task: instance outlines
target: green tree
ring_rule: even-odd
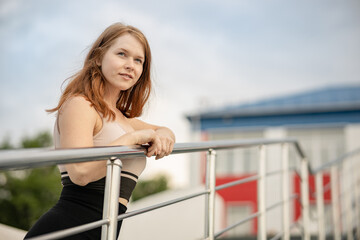
[[[0,185],[0,207],[1,211],[0,218],[0,222],[12,226],[26,230],[28,230],[33,223],[56,202],[60,193],[61,186],[59,182],[59,171],[54,167],[47,167],[45,168],[37,168],[37,169],[8,172],[4,173],[5,179]]]
[[[10,171],[0,173],[0,222],[12,226],[26,230],[45,212],[56,203],[61,191],[60,175],[55,165],[54,166],[46,167],[26,170]],[[21,141],[21,148],[27,148],[48,147],[52,145],[52,141],[51,134],[45,131],[39,133],[32,137],[25,136]],[[14,147],[10,143],[9,139],[5,139],[0,146],[3,149],[10,149]]]
[[[136,201],[147,196],[164,191],[169,189],[168,182],[168,178],[164,175],[159,175],[149,180],[142,180],[138,182],[133,192],[131,199],[132,201]]]
[[[36,135],[33,137],[24,136],[22,140],[21,143],[22,148],[37,148],[48,147],[52,145],[52,136],[49,132],[45,131],[41,131],[43,132],[40,132]]]
[[[4,138],[0,144],[0,149],[12,149],[14,148],[12,144],[11,143],[10,138],[11,137],[8,136],[4,137]]]

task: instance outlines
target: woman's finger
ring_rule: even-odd
[[[146,156],[147,154],[147,157],[150,157],[156,154],[156,150],[157,150],[155,145],[154,144],[152,145],[148,148],[147,152]]]

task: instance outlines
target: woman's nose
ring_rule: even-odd
[[[134,67],[134,64],[132,59],[129,58],[126,62],[125,64],[125,68],[127,69],[131,69],[131,71]]]

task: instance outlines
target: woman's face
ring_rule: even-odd
[[[145,60],[144,48],[139,40],[134,37],[130,34],[126,33],[115,40],[113,44],[105,53],[101,62],[101,69],[104,76],[106,80],[106,85],[112,89],[114,88],[117,90],[124,91],[130,88],[137,82],[141,75],[143,70],[143,64]]]

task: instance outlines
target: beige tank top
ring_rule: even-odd
[[[107,146],[121,136],[126,133],[119,123],[114,121],[109,121],[103,118],[102,121],[103,121],[102,128],[97,134],[93,136],[93,140],[94,146]],[[142,157],[138,157],[129,159],[121,159],[123,166],[121,175],[136,181],[145,168],[146,164],[146,156]],[[60,135],[57,122],[56,120],[54,128],[54,142],[55,148],[60,148]],[[60,172],[66,172],[65,165],[59,165]]]

